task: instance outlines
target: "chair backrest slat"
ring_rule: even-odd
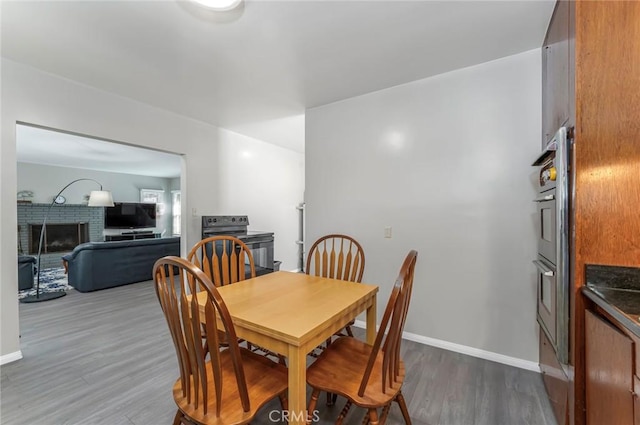
[[[340,278],[343,280],[354,280],[354,276],[352,272],[350,276],[351,266],[351,264],[353,256],[351,250],[349,249],[347,253],[346,258],[342,252],[341,256],[344,260],[344,265],[343,274],[339,273]]]
[[[345,266],[345,260],[344,249],[343,244],[344,246],[344,240],[340,240],[340,246],[336,267],[336,275],[335,275],[337,279],[343,279],[343,269]]]
[[[329,275],[328,257],[327,248],[325,244],[323,248],[322,259],[322,275],[328,277]]]
[[[309,263],[306,268],[308,274],[309,273],[310,265],[310,258],[313,258],[314,262],[314,270],[319,271],[320,269],[320,250],[315,250],[315,252],[310,252],[307,262]]]
[[[207,342],[214,344],[213,347],[217,347],[219,343],[217,320],[215,309],[210,302],[205,305],[205,326],[207,338]],[[211,359],[211,365],[213,376],[216,395],[216,416],[218,417],[220,414],[222,391],[222,366],[220,360],[220,356],[213,356]]]
[[[224,242],[222,245],[222,252],[220,264],[222,268],[222,282],[231,282],[229,256],[227,252],[228,245]],[[215,248],[213,251],[215,252]]]
[[[335,238],[332,242],[331,247],[330,261],[329,268],[329,277],[332,278],[336,278],[336,274],[335,276],[334,272],[336,269],[336,257],[335,242]]]
[[[220,350],[209,350],[211,372],[209,372],[202,343],[203,334],[201,325],[204,318],[204,326],[208,347],[218,347],[218,329],[221,325],[228,337],[228,351],[234,367],[236,383],[244,412],[250,411],[249,397],[236,334],[227,308],[210,278],[194,264],[178,257],[164,257],[154,264],[154,278],[156,293],[166,319],[174,344],[179,364],[182,395],[195,410],[201,410],[205,416],[210,411],[209,381],[213,380],[216,404],[215,415],[219,417],[221,408],[223,385],[221,354]],[[196,296],[199,292],[207,295],[203,314]],[[177,275],[173,269],[178,269]]]
[[[314,243],[309,251],[306,264],[306,273],[310,275],[326,277],[355,282],[361,282],[364,271],[364,251],[358,242],[350,236],[339,234],[330,234],[320,238]]]
[[[382,350],[383,355],[382,368],[382,391],[394,385],[400,373],[400,353],[401,339],[410,301],[412,291],[417,252],[413,249],[407,256],[404,261],[391,293],[375,340],[372,349],[358,392],[359,396],[363,396],[375,364],[378,353]]]
[[[205,274],[217,287],[238,282],[244,280],[249,277],[256,277],[254,260],[250,249],[238,238],[228,235],[221,235],[206,238],[195,244],[188,254],[186,259],[202,270]]]

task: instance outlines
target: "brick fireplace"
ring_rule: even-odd
[[[76,245],[89,241],[94,242],[103,240],[104,221],[104,208],[89,207],[85,205],[55,205],[51,210],[47,221],[46,232],[47,238],[42,250],[41,265],[43,269],[62,266],[61,259],[62,255],[73,250]],[[37,255],[40,230],[49,204],[18,204],[17,208],[18,228],[18,253],[26,255]]]
[[[73,250],[77,245],[89,241],[89,223],[82,222],[63,224],[55,223],[47,223],[43,237],[43,242],[41,252],[44,254],[66,252]],[[36,255],[38,252],[40,235],[42,229],[42,225],[29,224],[29,255]]]

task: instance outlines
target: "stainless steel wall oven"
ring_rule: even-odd
[[[542,256],[555,264],[555,260],[557,252],[556,240],[557,236],[557,205],[555,196],[555,190],[551,190],[550,193],[543,193],[536,199],[537,205],[538,239],[538,253]]]
[[[559,312],[558,307],[558,285],[556,267],[548,262],[541,255],[534,262],[537,268],[537,315],[539,324],[549,339],[557,350],[558,322],[557,317]]]
[[[564,365],[568,365],[569,351],[569,324],[570,258],[569,254],[570,228],[570,168],[571,142],[567,135],[567,129],[562,127],[533,165],[540,166],[538,195],[535,201],[538,205],[537,212],[538,254],[534,262],[538,272],[537,285],[537,320],[552,344],[559,362]]]

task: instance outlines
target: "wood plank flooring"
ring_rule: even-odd
[[[25,359],[1,367],[0,422],[4,425],[32,424],[41,425],[83,424],[136,425],[171,424],[176,409],[170,390],[178,374],[175,352],[151,282],[144,282],[85,294],[71,291],[61,299],[42,303],[20,304],[21,348]],[[403,390],[414,425],[521,425],[525,424],[554,425],[553,415],[539,374],[411,342],[403,341],[403,357],[409,372]],[[251,424],[260,425],[280,423],[278,414],[269,412],[280,408],[275,400],[263,408]],[[334,423],[344,401],[339,398],[335,407],[328,407],[319,402],[320,425]],[[353,407],[344,424],[360,424],[365,412]],[[394,405],[387,424],[403,424],[398,407]]]

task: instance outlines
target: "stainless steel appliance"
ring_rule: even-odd
[[[532,165],[540,167],[539,178],[539,193],[535,201],[538,205],[537,213],[538,229],[538,255],[534,262],[538,270],[537,289],[537,320],[553,346],[558,360],[562,365],[567,365],[569,356],[569,316],[570,312],[569,299],[570,283],[569,244],[571,235],[569,226],[570,196],[570,167],[571,141],[567,136],[567,129],[562,126],[541,155]]]
[[[252,252],[257,276],[273,272],[274,270],[274,232],[254,231],[248,230],[249,221],[247,215],[241,215],[237,216],[202,216],[202,238],[221,235],[230,235],[236,237],[244,242]]]

